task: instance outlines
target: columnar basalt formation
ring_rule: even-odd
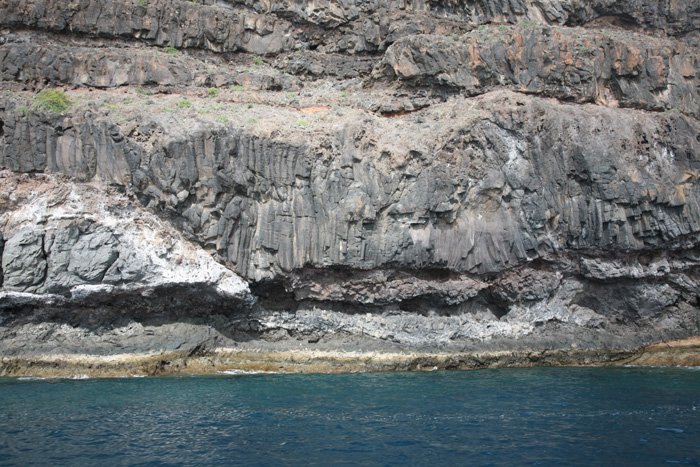
[[[95,373],[206,370],[235,366],[330,370],[629,362],[643,346],[700,334],[700,32],[700,9],[694,1],[610,1],[344,2],[154,1],[120,2],[18,0],[0,5],[0,181],[0,373],[54,372],[96,367]],[[41,101],[44,88],[61,88],[72,103],[53,113]],[[693,364],[692,352],[683,351],[683,363]]]

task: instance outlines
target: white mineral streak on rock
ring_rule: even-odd
[[[96,294],[110,293],[120,289],[154,288],[171,285],[202,285],[213,287],[222,298],[241,298],[249,293],[248,285],[231,271],[217,262],[199,246],[187,241],[172,227],[154,215],[137,206],[131,204],[124,196],[114,193],[107,193],[94,186],[80,185],[64,180],[57,181],[51,176],[41,176],[36,180],[19,182],[32,184],[31,193],[19,206],[0,215],[0,224],[6,239],[23,229],[43,230],[46,234],[87,222],[94,228],[104,228],[118,239],[119,258],[105,275],[105,280],[110,278],[115,267],[138,268],[140,280],[114,280],[127,285],[93,284],[81,284],[70,288],[70,295],[75,302]],[[28,293],[2,291],[0,295],[0,300],[14,302],[33,301],[38,295]],[[63,299],[51,294],[42,294],[42,301]],[[10,177],[9,172],[3,172],[4,177]]]
[[[526,315],[516,319],[498,320],[494,315],[482,316],[471,313],[464,313],[448,316],[430,314],[426,316],[408,312],[398,312],[394,314],[360,314],[352,316],[342,313],[312,307],[300,309],[295,313],[281,312],[259,317],[262,328],[293,330],[302,333],[310,333],[321,330],[331,333],[346,333],[395,342],[404,345],[421,345],[428,341],[437,346],[448,345],[456,340],[467,338],[484,341],[498,337],[514,338],[531,334],[535,327]]]

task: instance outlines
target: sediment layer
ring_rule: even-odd
[[[675,366],[700,367],[700,348],[697,338],[683,341],[674,341],[633,351],[629,350],[556,350],[537,352],[493,351],[473,352],[425,353],[357,352],[300,350],[278,351],[243,351],[231,349],[217,349],[211,352],[173,352],[156,355],[140,355],[128,354],[105,357],[90,355],[54,356],[35,359],[15,358],[3,358],[1,376],[26,376],[60,378],[182,375],[190,374],[313,373],[328,373],[382,371],[416,371],[467,370],[508,367],[560,366]]]

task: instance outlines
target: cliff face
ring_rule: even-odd
[[[124,355],[148,356],[178,351],[180,370],[194,357],[220,358],[210,368],[260,360],[326,362],[348,369],[343,352],[359,352],[351,364],[366,368],[594,362],[621,359],[644,345],[700,334],[700,78],[698,74],[700,7],[693,1],[284,2],[80,2],[12,1],[0,6],[0,78],[0,167],[4,168],[0,198],[0,351],[4,373],[22,372],[28,362],[99,363]],[[59,114],[41,109],[36,92],[54,85],[66,90],[73,106]],[[306,353],[280,358],[301,345]],[[163,370],[173,353],[149,372]]]

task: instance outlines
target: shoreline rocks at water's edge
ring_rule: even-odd
[[[237,351],[230,349],[219,349],[201,354],[189,352],[173,352],[156,355],[119,355],[108,358],[93,355],[44,357],[36,359],[18,358],[3,358],[0,364],[0,376],[11,377],[27,376],[49,378],[88,377],[154,376],[277,373],[337,373],[360,372],[464,370],[499,368],[550,366],[607,366],[700,367],[700,343],[697,338],[659,344],[635,350],[609,350],[605,351],[563,350],[529,352],[419,353],[362,352],[297,350],[284,352]]]

